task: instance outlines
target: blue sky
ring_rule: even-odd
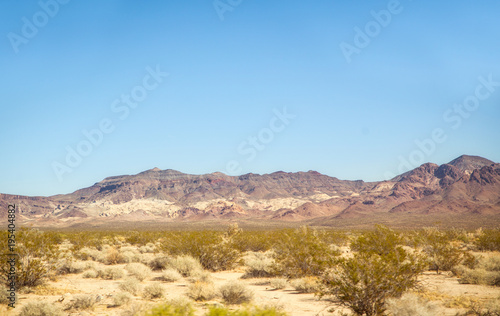
[[[307,171],[314,170],[343,179],[381,180],[424,162],[445,163],[462,154],[479,155],[500,163],[500,62],[499,1],[460,1],[441,3],[433,1],[265,1],[261,0],[173,1],[41,1],[0,1],[0,81],[2,92],[0,139],[0,193],[29,195],[50,195],[70,192],[93,184],[108,176],[137,173],[155,167],[197,174],[219,171],[233,174]],[[126,103],[121,97],[135,94],[136,98]],[[85,136],[85,131],[95,136],[93,141]],[[69,157],[72,150],[80,158]]]

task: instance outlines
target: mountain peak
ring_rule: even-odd
[[[471,173],[474,169],[477,169],[494,164],[494,162],[487,159],[479,156],[465,155],[461,155],[461,156],[449,162],[448,164],[456,167],[462,171],[467,173]]]

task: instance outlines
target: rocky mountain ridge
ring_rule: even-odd
[[[0,206],[3,213],[9,203],[17,203],[20,220],[36,223],[42,221],[67,222],[82,222],[104,218],[129,221],[148,220],[163,221],[252,218],[252,219],[298,221],[316,218],[330,219],[365,217],[379,213],[396,214],[406,213],[421,214],[455,213],[486,214],[500,214],[500,165],[481,157],[464,155],[442,165],[427,163],[387,181],[372,182],[341,180],[314,171],[290,173],[280,171],[262,175],[252,173],[239,176],[229,176],[219,172],[201,175],[192,175],[169,169],[165,170],[154,168],[135,175],[129,175],[109,177],[89,187],[78,190],[70,194],[47,197],[31,197],[0,194]]]

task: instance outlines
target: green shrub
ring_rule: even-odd
[[[307,276],[318,276],[323,274],[325,270],[335,264],[337,256],[340,254],[322,240],[322,236],[323,232],[306,227],[302,227],[301,229],[285,232],[274,246],[273,250],[275,254],[275,260],[274,273],[292,278]]]
[[[208,312],[205,316],[287,316],[288,314],[274,307],[248,307],[240,310],[232,311],[225,307],[219,307],[213,306],[215,307],[210,307]]]
[[[219,290],[220,294],[224,301],[228,304],[238,304],[247,303],[251,301],[253,297],[253,292],[247,288],[245,284],[239,281],[230,281],[225,284],[221,286]]]
[[[388,229],[379,226],[374,232],[369,232],[361,235],[353,243],[357,252],[351,257],[340,260],[338,265],[323,276],[323,288],[320,295],[335,295],[341,305],[347,306],[355,313],[359,315],[382,315],[385,311],[385,300],[391,297],[399,297],[407,290],[415,287],[418,283],[417,277],[425,268],[427,263],[421,256],[406,249],[401,245],[403,241],[399,235]]]
[[[428,256],[430,263],[430,270],[434,270],[438,273],[441,271],[451,271],[456,266],[462,263],[468,263],[472,264],[473,258],[471,254],[461,249],[447,236],[446,232],[442,232],[435,229],[428,229],[423,231],[423,250]]]
[[[171,255],[189,255],[195,258],[200,262],[204,269],[215,271],[229,270],[235,266],[240,257],[240,253],[232,247],[231,239],[235,236],[213,231],[203,231],[199,232],[184,232],[171,235],[167,242],[162,243],[162,250]]]
[[[19,316],[62,316],[63,314],[60,308],[56,306],[52,303],[43,301],[39,302],[29,302],[25,304],[21,309]]]
[[[52,232],[43,232],[36,229],[19,228],[16,233],[16,238],[15,253],[18,254],[15,265],[16,269],[16,284],[18,289],[25,287],[32,287],[43,284],[47,279],[56,273],[57,263],[60,253],[58,243],[62,241],[60,235]],[[10,265],[2,264],[0,267],[0,282],[8,286],[10,281],[8,280]],[[3,246],[5,254],[9,248],[7,246],[7,238],[3,238],[0,242]]]
[[[500,229],[488,229],[490,230],[485,230],[481,231],[475,243],[479,250],[484,251],[500,251]]]

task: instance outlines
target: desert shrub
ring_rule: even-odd
[[[125,266],[125,270],[127,270],[129,274],[136,278],[137,279],[142,282],[142,281],[151,276],[151,269],[145,265],[141,263],[130,263]]]
[[[191,274],[191,275],[188,279],[189,281],[193,283],[196,282],[212,282],[212,276],[210,272],[205,270],[198,270]]]
[[[109,267],[98,271],[98,275],[103,279],[110,280],[115,280],[123,278],[125,274],[123,269],[122,268],[114,267]]]
[[[323,232],[312,229],[308,227],[303,227],[296,230],[284,232],[274,246],[273,250],[275,254],[275,260],[274,273],[292,278],[306,276],[317,276],[323,274],[325,270],[335,264],[338,253],[321,239]]]
[[[165,269],[169,264],[170,260],[169,257],[165,256],[158,256],[149,261],[148,265],[153,271],[157,271]]]
[[[480,284],[485,285],[500,286],[500,253],[492,253],[486,255],[478,256],[477,263],[473,269],[467,267],[462,265],[455,268],[453,271],[456,275],[460,277],[459,282],[469,284]]]
[[[475,244],[479,250],[484,251],[500,251],[500,229],[491,229],[487,230],[482,230],[476,240]]]
[[[442,315],[443,311],[439,304],[425,300],[416,295],[412,293],[405,293],[399,298],[389,298],[386,303],[387,309],[391,315],[396,316],[412,316],[416,315],[423,316],[427,316]]]
[[[352,251],[361,252],[369,254],[374,254],[382,256],[392,253],[396,247],[404,246],[405,241],[401,235],[393,230],[385,226],[381,225],[376,225],[374,231],[368,231],[364,232],[351,242],[350,247]]]
[[[142,246],[139,248],[139,252],[142,253],[155,253],[156,251],[156,247],[153,243],[149,243],[144,246]]]
[[[340,260],[338,265],[326,273],[323,277],[323,288],[320,295],[334,295],[340,304],[346,306],[359,315],[381,315],[385,310],[385,300],[391,297],[400,297],[404,291],[413,288],[417,285],[417,277],[425,268],[427,264],[426,260],[417,253],[412,252],[401,245],[402,239],[391,230],[379,226],[375,231],[363,234],[353,241],[356,251],[352,257]]]
[[[183,277],[182,276],[177,270],[170,268],[162,271],[162,279],[167,282],[174,282],[179,280]]]
[[[254,307],[250,306],[240,310],[232,311],[225,307],[216,306],[210,307],[208,312],[205,316],[287,316],[288,314],[275,307]]]
[[[49,302],[42,301],[40,302],[29,302],[24,305],[21,309],[19,316],[55,316],[64,315],[60,308]]]
[[[25,287],[33,287],[44,283],[47,279],[56,273],[56,264],[60,254],[59,247],[57,243],[61,240],[58,234],[47,232],[42,232],[36,229],[19,228],[16,233],[16,239],[15,252],[17,256],[15,265],[16,269],[16,284],[18,289]],[[3,263],[0,267],[0,282],[9,286],[9,275],[10,265]],[[9,249],[7,245],[8,239],[4,238],[0,242],[6,254]]]
[[[319,291],[321,285],[319,279],[316,277],[303,277],[305,278],[295,279],[291,281],[291,285],[294,289],[300,293],[315,293]]]
[[[113,296],[113,302],[114,306],[121,306],[126,304],[130,302],[132,298],[129,292],[120,292]]]
[[[182,255],[174,258],[170,260],[169,264],[169,268],[170,267],[177,270],[182,276],[190,276],[202,270],[202,267],[198,260],[189,255]]]
[[[426,229],[423,233],[423,250],[428,256],[430,263],[430,270],[434,270],[438,273],[441,271],[451,271],[456,266],[462,263],[473,264],[473,256],[469,253],[461,249],[447,236],[446,232],[442,232],[435,229]]]
[[[134,278],[128,278],[123,282],[119,284],[119,288],[123,291],[125,291],[130,293],[133,295],[138,295],[141,289],[141,286],[138,280]]]
[[[210,282],[194,282],[196,283],[191,284],[188,289],[188,296],[194,300],[197,301],[206,301],[215,298],[217,293],[214,284]]]
[[[115,248],[111,247],[106,250],[105,255],[104,263],[108,265],[120,264],[121,263],[126,263],[125,258],[122,253]]]
[[[98,250],[94,248],[84,247],[80,249],[79,250],[79,251],[74,252],[75,257],[80,259],[83,260],[93,260],[97,261],[98,257],[103,254]]]
[[[82,275],[83,278],[97,278],[99,275],[98,271],[94,269],[91,269],[84,271]]]
[[[134,316],[145,315],[145,313],[147,309],[144,303],[135,302],[133,303],[128,305],[120,314],[120,316]],[[162,314],[157,314],[160,315],[164,315]]]
[[[190,302],[182,300],[174,300],[164,303],[153,308],[153,309],[146,313],[146,316],[194,316],[194,310]]]
[[[176,234],[172,234],[168,240],[162,244],[162,251],[174,256],[183,255],[189,255],[199,260],[204,269],[215,271],[227,270],[233,268],[240,258],[240,252],[233,248],[231,242],[234,235],[213,231],[199,231],[195,232],[180,232]]]
[[[270,284],[271,288],[277,290],[286,288],[288,282],[286,278],[274,278],[270,280]]]
[[[64,309],[69,310],[79,310],[92,309],[97,302],[95,297],[93,295],[87,294],[82,294],[74,297],[70,304]]]
[[[244,258],[245,266],[247,267],[247,271],[243,277],[245,278],[256,277],[268,277],[272,275],[275,263],[271,253],[250,252],[246,254]]]
[[[84,270],[86,266],[84,262],[80,262],[72,260],[68,258],[60,261],[59,262],[56,269],[58,275],[59,274],[76,274],[80,273]]]
[[[462,314],[457,314],[457,316],[500,316],[500,298],[490,300],[484,303],[475,303],[471,304],[469,310]]]
[[[253,297],[253,292],[243,283],[239,281],[229,281],[220,287],[219,291],[221,296],[226,303],[231,304],[239,304],[246,303],[251,301]]]
[[[160,284],[154,283],[155,284],[151,284],[145,287],[143,291],[143,297],[146,299],[152,299],[159,298],[163,297],[164,293],[164,288]]]

